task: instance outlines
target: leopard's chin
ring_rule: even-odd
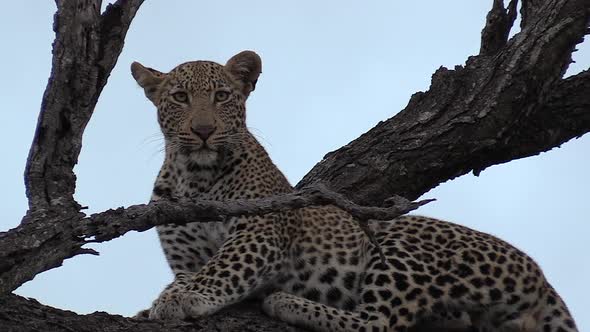
[[[208,148],[203,148],[193,151],[190,155],[191,160],[197,164],[203,166],[211,166],[217,163],[219,159],[219,152]]]

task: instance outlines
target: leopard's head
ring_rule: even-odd
[[[247,130],[245,122],[245,103],[248,96],[254,89],[261,70],[261,58],[253,51],[244,51],[232,57],[225,65],[207,61],[198,61],[182,63],[167,74],[144,66],[135,61],[131,66],[131,72],[136,81],[144,90],[147,97],[158,108],[158,119],[168,150],[190,156],[199,164],[210,164],[218,160],[220,152],[233,146]]]

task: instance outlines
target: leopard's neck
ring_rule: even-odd
[[[292,188],[282,173],[273,163],[265,150],[253,136],[248,134],[238,144],[234,144],[231,148],[222,149],[216,152],[203,152],[186,154],[181,151],[167,148],[165,160],[155,183],[152,200],[167,197],[175,199],[205,197],[210,199],[253,198],[291,191]],[[255,187],[256,182],[268,182],[261,186]],[[273,179],[270,183],[267,179]]]

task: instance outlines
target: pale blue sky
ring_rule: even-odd
[[[184,1],[145,1],[130,29],[124,50],[102,95],[84,137],[84,145],[76,171],[78,178],[77,200],[92,211],[147,202],[162,156],[163,143],[155,120],[155,110],[128,72],[132,60],[165,71],[186,60],[208,59],[223,63],[232,55],[244,49],[256,50],[263,58],[263,73],[248,105],[249,125],[293,184],[298,181],[326,153],[345,144],[404,107],[412,93],[428,89],[432,72],[440,66],[462,65],[468,56],[478,53],[480,33],[491,1],[456,0],[450,1]],[[446,219],[500,236],[535,257],[574,314],[581,331],[590,330],[590,316],[585,314],[590,306],[590,265],[587,258],[590,207],[587,203],[590,162],[590,139],[587,135],[545,154],[486,169],[479,177],[467,175],[444,184],[424,196],[438,199],[418,213]],[[4,17],[0,22],[0,36],[4,46],[0,58],[4,79],[0,81],[3,121],[0,133],[0,149],[6,157],[2,163],[0,230],[16,226],[26,209],[22,174],[51,64],[53,1],[10,1],[3,4]],[[36,298],[43,303],[83,313],[99,310],[128,315],[147,307],[172,277],[153,231],[131,234],[97,248],[102,256],[79,256],[65,262],[63,267],[43,273],[16,292]],[[571,74],[590,67],[590,48],[587,41],[574,56],[577,63],[570,69]]]

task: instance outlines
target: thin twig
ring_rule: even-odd
[[[224,221],[227,217],[242,215],[259,215],[311,206],[334,205],[346,211],[357,220],[390,220],[415,209],[433,200],[427,200],[413,202],[398,199],[395,205],[384,207],[373,207],[361,206],[330,190],[320,184],[316,184],[298,191],[257,199],[220,201],[202,200],[173,202],[165,200],[155,202],[145,205],[136,205],[107,211],[93,215],[83,220],[77,234],[85,238],[87,242],[103,242],[119,237],[130,231],[144,231],[158,225],[169,224],[184,224],[194,222]]]

